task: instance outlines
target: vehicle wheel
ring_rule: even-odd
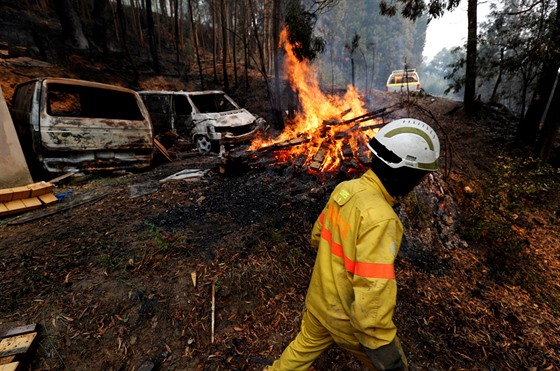
[[[212,148],[212,144],[210,140],[207,136],[202,135],[197,137],[196,137],[195,141],[197,148],[199,152],[205,154],[210,153],[210,152]]]

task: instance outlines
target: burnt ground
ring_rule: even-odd
[[[142,366],[156,365],[160,370],[261,370],[265,361],[276,359],[298,331],[304,299],[314,260],[314,250],[308,245],[311,228],[335,183],[357,175],[343,172],[317,178],[288,163],[260,166],[229,175],[219,174],[220,158],[189,153],[170,164],[159,157],[150,170],[135,174],[88,175],[59,182],[54,193],[73,192],[58,205],[0,221],[0,332],[18,325],[38,323],[41,327],[36,349],[28,361],[28,368],[39,370],[135,370]],[[560,335],[558,175],[543,172],[512,144],[517,120],[507,112],[483,106],[475,118],[464,117],[459,102],[429,96],[416,98],[390,118],[409,116],[425,120],[437,128],[444,145],[444,166],[401,203],[398,210],[407,231],[396,267],[400,300],[394,317],[411,365],[418,369],[545,370],[560,369]],[[69,63],[73,69],[21,59],[0,60],[1,85],[8,102],[16,84],[37,76],[76,77],[126,86],[126,74],[75,55]],[[360,370],[360,363],[333,346],[314,363],[317,370]],[[143,77],[141,89],[191,88],[190,83],[167,77]],[[254,113],[267,114],[262,91],[254,87],[251,93],[232,94]],[[199,181],[159,181],[183,169],[203,169],[209,172]],[[398,97],[377,91],[371,109],[390,106]]]

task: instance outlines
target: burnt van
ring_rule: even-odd
[[[11,114],[28,164],[33,173],[57,173],[81,171],[86,172],[142,169],[150,167],[153,156],[153,127],[148,113],[138,93],[129,89],[106,84],[66,78],[37,78],[18,85],[15,90],[12,100]]]
[[[150,115],[157,135],[166,131],[174,131],[189,138],[196,147],[200,153],[217,152],[222,144],[228,146],[251,141],[260,132],[267,131],[268,125],[263,118],[255,116],[247,110],[241,107],[225,92],[218,90],[189,92],[183,91],[140,91],[139,93],[145,104]]]

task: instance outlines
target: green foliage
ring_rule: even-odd
[[[417,19],[424,13],[428,13],[431,19],[441,17],[446,11],[451,11],[459,5],[460,0],[429,0],[427,3],[423,0],[390,0],[388,3],[386,0],[382,0],[380,6],[382,15],[395,16],[400,9],[400,14],[404,17],[413,20]]]
[[[146,223],[146,224],[149,228],[148,237],[152,239],[157,247],[158,245],[162,252],[166,252],[168,251],[170,246],[169,245],[166,238],[155,225],[150,223]]]
[[[507,283],[524,287],[536,297],[546,302],[554,308],[559,306],[560,298],[543,294],[547,291],[539,277],[535,263],[527,250],[529,244],[527,239],[513,228],[514,225],[523,225],[527,210],[537,208],[552,213],[560,208],[560,170],[531,158],[525,158],[500,156],[497,159],[495,168],[483,191],[481,199],[469,209],[466,215],[467,238],[471,244],[477,246],[485,257],[489,267],[496,278]]]
[[[554,22],[549,18],[554,2],[545,2],[530,8],[521,3],[505,1],[499,10],[495,5],[487,20],[481,27],[480,31],[477,61],[477,71],[480,84],[477,92],[483,100],[488,100],[505,104],[510,110],[519,112],[523,115],[523,110],[529,101],[529,92],[533,89],[543,61],[550,52],[551,27]]]
[[[532,206],[540,206],[552,210],[557,209],[559,200],[558,192],[560,191],[560,170],[530,157],[526,158],[519,158],[497,157],[500,162],[500,167],[495,171],[500,173],[501,182],[496,185],[501,192],[507,194],[507,201],[513,204],[517,207],[523,207],[528,203]]]
[[[451,53],[454,58],[454,62],[446,66],[451,69],[448,74],[443,77],[449,81],[448,86],[445,91],[444,94],[455,93],[463,93],[465,82],[466,58],[466,53],[464,48],[457,47],[452,49]]]
[[[285,19],[286,25],[288,32],[288,39],[294,47],[294,54],[299,61],[308,60],[314,60],[318,54],[324,52],[325,46],[325,41],[320,37],[313,37],[313,27],[316,21],[315,15],[305,11],[303,9],[298,1],[291,1],[287,8]]]

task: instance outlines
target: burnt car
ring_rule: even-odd
[[[95,171],[134,170],[150,167],[153,156],[153,129],[149,115],[138,93],[127,88],[81,80],[62,78],[37,78],[18,85],[13,95],[11,113],[26,160],[32,173],[43,175],[45,171],[52,173],[79,171],[89,172]]]
[[[223,91],[212,90],[191,92],[179,91],[143,91],[139,92],[150,114],[156,134],[160,134],[170,130],[190,138],[194,144],[201,153],[217,152],[221,145],[232,145],[250,141],[261,131],[267,130],[268,126],[263,118],[257,117],[238,105],[234,100]]]

